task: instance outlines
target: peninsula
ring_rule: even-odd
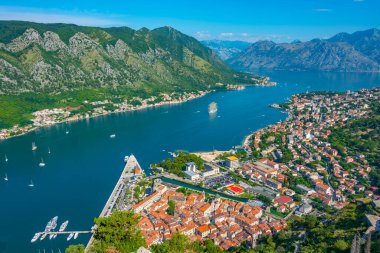
[[[159,252],[163,248],[183,240],[188,247],[194,247],[194,242],[200,242],[199,247],[210,249],[215,246],[217,250],[247,252],[251,247],[260,252],[282,248],[293,251],[307,251],[326,243],[325,238],[330,238],[326,247],[333,249],[347,249],[351,243],[359,246],[371,243],[371,235],[377,231],[375,223],[379,219],[379,157],[376,153],[378,146],[378,126],[380,87],[347,93],[321,92],[293,95],[289,103],[278,105],[289,113],[287,120],[257,131],[248,137],[243,145],[228,152],[206,157],[207,161],[194,154],[179,153],[159,163],[152,165],[153,175],[146,178],[140,166],[134,168],[125,189],[118,187],[123,194],[119,196],[108,219],[118,219],[119,211],[138,215],[135,225],[141,239],[128,245],[132,251],[146,246],[153,252]],[[105,250],[111,246],[122,247],[119,241],[105,242],[99,234],[104,228],[94,231],[95,249]],[[361,134],[341,137],[342,130],[361,128]],[[362,139],[362,134],[370,134],[373,140]],[[348,147],[349,138],[359,138]],[[107,226],[101,222],[95,222],[100,226]],[[368,225],[362,225],[366,220]],[[321,229],[315,230],[316,225]]]

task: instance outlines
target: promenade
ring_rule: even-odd
[[[106,217],[110,216],[120,195],[123,191],[126,185],[126,181],[127,181],[134,175],[133,171],[137,168],[141,168],[137,160],[133,154],[125,157],[125,166],[112,192],[106,203],[99,216],[100,217]],[[93,234],[86,246],[85,252],[89,252],[90,247],[94,240]],[[92,229],[92,233],[96,230],[96,226],[95,225]]]

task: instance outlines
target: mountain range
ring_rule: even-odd
[[[380,31],[376,28],[363,31],[359,31],[351,34],[345,33],[340,33],[328,39],[315,39],[305,42],[296,41],[292,43],[275,43],[271,41],[259,41],[250,45],[249,47],[227,61],[233,68],[246,71],[251,71],[259,69],[294,70],[313,70],[328,71],[351,72],[380,72]]]
[[[203,89],[218,82],[227,83],[233,83],[236,78],[235,72],[228,66],[211,50],[195,39],[180,32],[170,27],[163,27],[151,30],[144,28],[136,30],[126,27],[101,28],[80,26],[69,24],[47,24],[19,21],[0,21],[0,94],[15,94],[33,92],[58,92],[81,88],[104,87],[129,87],[142,90],[155,89],[159,91],[176,90]]]
[[[222,60],[227,60],[237,55],[244,50],[249,47],[251,43],[243,41],[234,41],[214,40],[206,40],[200,42],[214,51],[215,51]]]

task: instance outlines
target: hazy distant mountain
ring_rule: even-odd
[[[338,34],[327,40],[315,39],[307,42],[287,43],[283,43],[277,44],[270,41],[261,41],[254,43],[248,48],[227,61],[232,67],[243,70],[249,71],[261,68],[267,69],[290,70],[314,70],[331,71],[354,72],[376,72],[380,71],[380,31],[376,29],[365,30],[351,34],[343,33]]]
[[[213,40],[205,40],[207,41],[202,41],[203,44],[211,49],[218,54],[218,55],[222,60],[226,60],[231,58],[235,56],[244,50],[249,47],[250,43],[249,42],[241,41],[233,41]]]
[[[87,27],[68,24],[46,24],[18,21],[0,21],[0,93],[7,94],[34,91],[55,92],[79,88],[104,87],[131,87],[135,89],[139,88],[146,92],[153,90],[162,91],[176,87],[183,90],[203,88],[218,82],[231,83],[236,79],[235,72],[228,66],[211,50],[195,39],[180,32],[170,27],[164,27],[151,30],[144,28],[136,30],[127,27],[107,28]]]

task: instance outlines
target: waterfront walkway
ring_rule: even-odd
[[[126,164],[122,172],[120,177],[104,207],[99,216],[100,217],[106,217],[110,215],[120,195],[120,194],[123,190],[124,189],[126,180],[132,176],[135,168],[138,167],[141,169],[140,165],[139,165],[137,160],[134,155],[130,155],[130,156],[125,158]]]
[[[126,155],[125,160],[126,164],[111,194],[106,203],[99,216],[100,217],[107,217],[111,214],[120,195],[123,191],[124,190],[126,181],[134,175],[133,171],[137,168],[141,169],[141,168],[137,160],[133,154],[128,157]],[[85,252],[89,251],[90,247],[94,240],[95,239],[92,235],[86,247]],[[97,229],[95,225],[92,229],[92,232]]]

